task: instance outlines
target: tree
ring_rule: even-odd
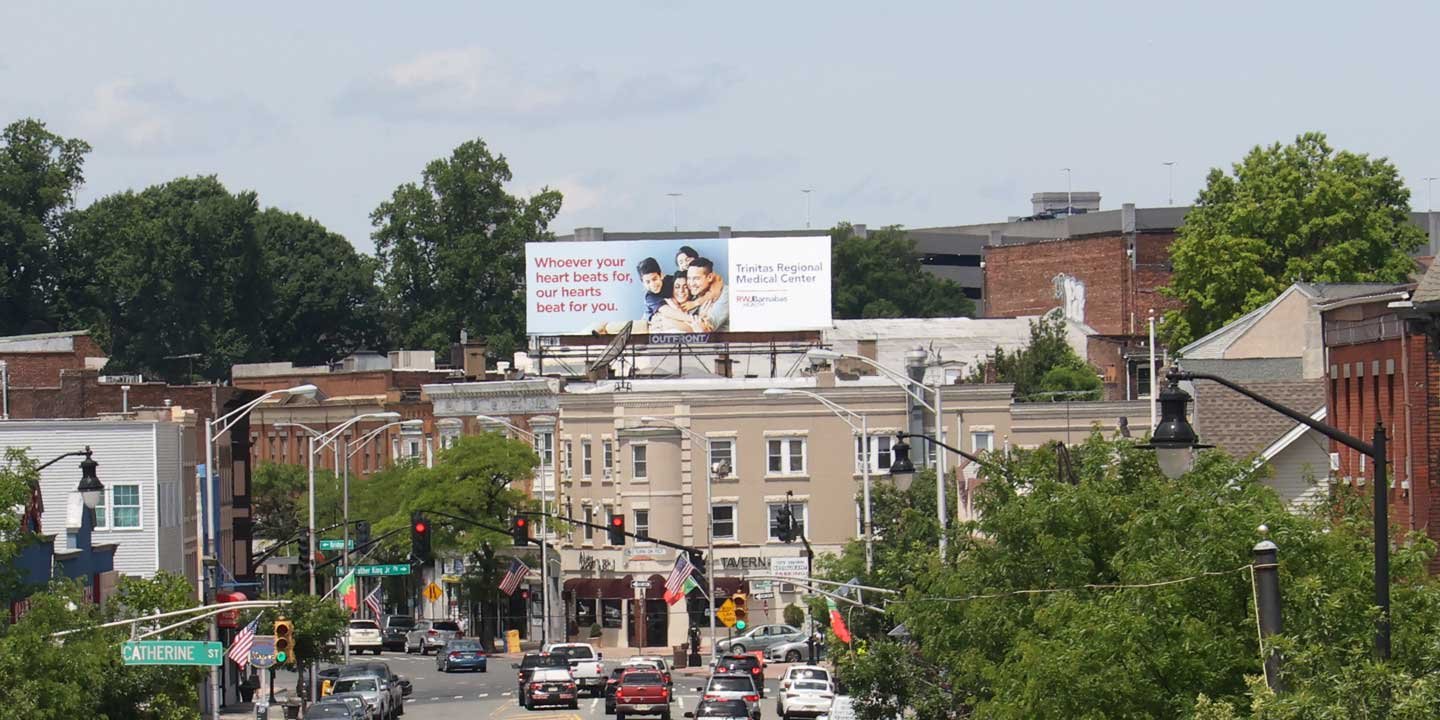
[[[1030,323],[1030,340],[1025,348],[1011,353],[999,348],[981,364],[971,370],[970,382],[1006,382],[1014,384],[1014,396],[1020,401],[1096,400],[1100,398],[1102,384],[1096,371],[1081,358],[1067,342],[1065,320],[1057,313],[1049,313]]]
[[[1440,696],[1433,639],[1440,625],[1440,589],[1424,572],[1434,544],[1418,535],[1398,544],[1393,559],[1395,653],[1384,667],[1373,662],[1372,547],[1365,498],[1342,486],[1315,514],[1291,514],[1250,463],[1215,452],[1201,453],[1193,470],[1176,482],[1160,475],[1152,451],[1095,436],[1071,450],[1074,483],[1060,477],[1056,453],[1046,448],[989,455],[1001,468],[988,472],[974,499],[980,518],[951,530],[953,554],[944,565],[937,560],[935,525],[917,550],[901,555],[878,549],[873,584],[899,589],[878,627],[861,634],[853,646],[834,645],[836,664],[856,699],[859,718],[873,720],[907,709],[919,720],[940,718],[1207,717],[1383,717],[1378,707],[1392,702],[1393,717],[1428,717]],[[1290,694],[1276,697],[1260,681],[1262,650],[1257,643],[1249,562],[1261,523],[1279,546],[1286,632],[1274,644],[1283,651]],[[898,642],[882,632],[903,622],[911,640]],[[863,550],[853,542],[840,562],[852,564]]]
[[[908,317],[915,318],[974,316],[975,306],[957,283],[931,274],[924,269],[914,243],[900,227],[888,227],[859,237],[849,223],[843,223],[831,230],[832,252],[832,305],[834,317],[843,319]]]
[[[547,227],[561,208],[561,193],[547,188],[528,198],[512,196],[504,187],[513,178],[505,156],[493,154],[481,139],[461,143],[448,158],[434,160],[425,167],[419,184],[405,183],[370,215],[391,338],[402,347],[443,351],[464,331],[487,339],[490,351],[501,357],[524,347],[524,243],[554,239]]]
[[[102,346],[108,346],[113,369],[146,372],[174,380],[187,379],[190,364],[173,356],[194,353],[201,355],[192,364],[206,379],[225,379],[234,363],[269,360],[265,324],[270,290],[264,254],[255,232],[256,200],[254,192],[229,193],[215,176],[178,179],[137,192],[127,191],[106,197],[76,214],[67,249],[68,260],[63,284],[69,296],[72,322],[93,328]]]
[[[1167,312],[1162,328],[1167,344],[1177,348],[1205,335],[1273,299],[1293,282],[1404,282],[1417,268],[1408,254],[1424,242],[1423,232],[1408,222],[1409,192],[1389,160],[1332,149],[1321,132],[1299,135],[1293,144],[1253,148],[1229,175],[1213,168],[1170,249],[1174,273],[1165,294],[1182,302],[1182,309]]]
[[[280,610],[266,611],[268,617],[272,619],[282,615],[293,621],[296,664],[299,671],[297,679],[296,694],[300,694],[307,674],[304,669],[311,668],[318,669],[324,662],[336,662],[342,659],[329,643],[347,629],[350,618],[349,611],[340,605],[335,598],[324,598],[302,593],[291,593],[284,598],[290,602]]]
[[[12,511],[16,508],[24,509],[29,505],[33,490],[39,486],[39,473],[35,470],[37,463],[30,459],[25,449],[11,447],[4,451],[4,462],[0,466],[0,508],[13,509],[9,512],[0,512],[0,606],[9,607],[12,601],[24,598],[24,580],[15,564],[23,550],[35,542],[35,536],[25,528],[23,513]]]
[[[256,236],[264,256],[264,273],[271,287],[271,297],[265,313],[264,324],[272,357],[294,361],[297,365],[321,365],[360,348],[378,349],[387,346],[381,322],[379,292],[375,282],[376,264],[372,258],[357,253],[349,241],[312,219],[271,208],[259,213],[254,220]]]
[[[76,192],[83,182],[83,162],[91,147],[81,140],[64,138],[47,130],[45,124],[37,120],[27,119],[9,124],[0,135],[0,335],[56,330],[58,309],[56,295],[61,258],[56,237],[63,232],[68,212],[72,209]]]

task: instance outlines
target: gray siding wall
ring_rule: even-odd
[[[1297,507],[1325,497],[1328,489],[1329,465],[1329,453],[1326,439],[1318,433],[1310,430],[1270,461],[1271,476],[1265,480],[1265,484],[1275,489],[1287,505]]]
[[[158,506],[157,568],[182,575],[186,569],[183,564],[185,555],[181,480],[183,471],[181,448],[182,440],[182,428],[177,424],[156,425],[156,462]]]

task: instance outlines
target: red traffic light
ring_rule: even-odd
[[[425,533],[428,529],[428,525],[423,521],[417,521],[414,525],[414,531],[418,533]]]
[[[516,527],[525,527],[528,523],[527,519],[520,517],[516,517],[514,523]]]
[[[623,527],[624,523],[624,520],[622,516],[613,516],[610,521],[612,526],[618,528]]]

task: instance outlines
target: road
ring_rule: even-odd
[[[559,708],[528,711],[519,706],[516,695],[516,671],[510,666],[516,659],[499,656],[492,657],[487,673],[439,673],[433,656],[408,655],[400,652],[385,652],[381,657],[366,655],[360,660],[371,661],[376,659],[389,663],[393,671],[410,679],[414,692],[406,700],[406,720],[614,720],[614,716],[605,715],[602,698],[582,698],[578,710]],[[673,720],[683,720],[683,713],[694,709],[700,695],[698,686],[704,683],[704,676],[677,674],[675,678],[675,700],[672,711]],[[787,666],[775,663],[767,668],[766,696],[762,703],[762,720],[776,720],[775,706],[778,678]],[[282,686],[288,682],[293,686],[293,675],[286,673],[276,680]],[[279,717],[278,709],[271,717]]]

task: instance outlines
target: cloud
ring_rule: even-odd
[[[795,158],[781,155],[738,155],[730,157],[714,158],[699,162],[684,163],[673,171],[658,178],[665,186],[682,187],[693,187],[739,183],[749,184],[774,178],[794,169],[797,165]]]
[[[729,72],[714,66],[689,72],[630,74],[605,73],[580,67],[547,68],[531,63],[520,65],[508,63],[481,48],[463,48],[433,52],[391,67],[344,90],[335,102],[340,113],[377,116],[389,119],[419,119],[445,121],[497,121],[515,124],[557,124],[572,119],[606,119],[621,115],[684,111],[708,104],[733,82]]]
[[[80,109],[77,120],[84,136],[98,146],[114,149],[149,152],[188,152],[249,144],[272,134],[280,123],[273,115],[257,104],[238,99],[201,99],[188,96],[172,83],[139,83],[128,79],[114,81],[97,87],[86,105]]]

